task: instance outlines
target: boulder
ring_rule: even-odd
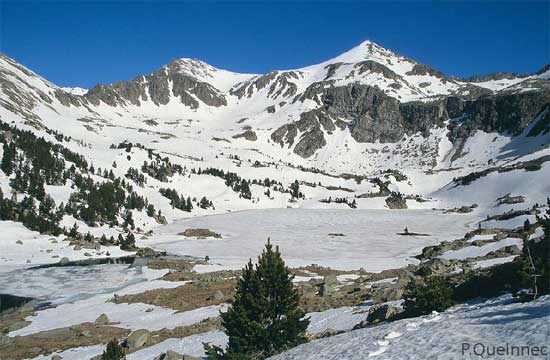
[[[168,352],[161,354],[153,359],[156,360],[178,360],[185,359],[185,355],[183,355],[171,350],[168,351]]]
[[[402,310],[395,306],[387,304],[382,304],[380,305],[376,305],[369,308],[369,310],[366,321],[366,324],[370,325],[380,323],[378,322],[393,320],[398,314],[402,312]],[[362,325],[365,325],[364,321]]]
[[[64,264],[65,264],[69,263],[69,259],[68,257],[64,257],[60,259],[59,263],[63,265]]]
[[[393,301],[401,299],[406,288],[398,283],[394,284],[381,284],[377,287],[373,289],[372,299],[375,304],[379,304],[384,303],[389,301]]]
[[[56,354],[52,356],[51,359],[52,360],[63,360],[63,358],[59,355]]]
[[[335,288],[338,284],[337,277],[333,274],[332,274],[324,276],[323,282],[320,286],[319,293],[320,296],[324,296],[333,292],[334,292]]]
[[[143,347],[149,340],[151,336],[150,332],[148,330],[144,329],[140,329],[133,332],[128,336],[127,341],[127,345],[129,349],[134,350],[132,349],[137,349]]]
[[[18,240],[17,239],[16,244],[20,244],[20,245],[24,243],[20,240]]]
[[[97,325],[106,325],[110,323],[110,321],[108,317],[105,313],[103,313],[95,320],[94,324]]]

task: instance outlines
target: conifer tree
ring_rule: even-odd
[[[246,199],[251,199],[252,196],[250,188],[248,182],[244,179],[242,179],[240,188],[242,197]]]
[[[255,267],[250,260],[244,269],[237,285],[235,299],[232,305],[227,312],[221,314],[222,323],[229,338],[228,345],[225,350],[208,344],[204,344],[209,359],[245,360],[250,359],[263,359],[298,345],[306,341],[305,332],[309,324],[309,319],[304,319],[305,312],[299,308],[299,294],[292,284],[293,275],[289,271],[281,257],[278,247],[274,250],[269,240]]]
[[[117,340],[115,339],[116,340],[111,340],[108,344],[101,357],[101,360],[118,360],[123,359],[124,355],[123,349],[122,348],[119,344]]]
[[[298,180],[294,180],[296,181],[290,186],[291,190],[291,194],[292,198],[296,198],[297,200],[300,196],[300,193],[299,184]]]
[[[0,165],[0,169],[2,169],[7,176],[10,176],[13,171],[15,163],[14,164],[15,160],[16,151],[15,146],[11,144],[4,143],[3,148],[3,155],[2,160]]]

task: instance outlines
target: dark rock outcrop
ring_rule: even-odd
[[[201,81],[185,72],[180,71],[177,59],[176,60],[148,75],[135,77],[134,79],[127,81],[121,81],[110,84],[100,84],[89,90],[82,98],[96,106],[103,102],[111,106],[141,105],[141,102],[149,99],[157,105],[163,105],[167,104],[172,96],[179,97],[181,103],[194,109],[198,108],[200,104],[196,99],[209,106],[218,107],[228,105],[225,97],[220,91],[213,86],[205,82]]]
[[[255,141],[257,140],[257,136],[255,132],[254,131],[249,129],[250,130],[247,130],[242,133],[232,136],[233,139],[243,138],[249,141]]]

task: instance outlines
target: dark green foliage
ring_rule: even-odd
[[[3,155],[2,164],[2,168],[4,172],[12,166],[16,157],[15,153],[15,149],[19,150],[23,156],[31,162],[33,169],[40,170],[43,180],[48,184],[64,184],[64,177],[65,161],[73,162],[76,166],[86,172],[88,167],[84,157],[70,150],[59,144],[54,144],[47,141],[42,137],[38,138],[30,131],[23,131],[9,125],[0,121],[0,130],[11,133],[11,142],[7,145],[7,139],[3,138],[1,140],[4,144],[4,150],[8,149],[8,155],[5,162]]]
[[[155,212],[156,212],[155,208],[153,204],[149,204],[147,207],[147,211],[146,212],[149,217],[153,217],[155,216]]]
[[[55,208],[55,204],[51,198],[47,197],[40,204],[37,212],[36,203],[33,197],[25,196],[21,202],[17,202],[11,199],[5,198],[0,191],[0,220],[10,220],[23,223],[23,225],[31,230],[57,235],[61,234],[63,230],[59,225],[62,215],[61,211]]]
[[[134,250],[135,248],[135,237],[132,233],[128,233],[126,237],[124,239],[119,233],[119,241],[120,249],[125,250]]]
[[[487,298],[497,296],[507,291],[517,292],[521,287],[521,282],[518,271],[519,269],[517,262],[512,262],[495,266],[480,273],[480,274],[470,277],[465,281],[454,288],[454,293],[453,297],[456,302],[463,302],[473,298],[482,297]]]
[[[431,313],[433,311],[441,312],[453,305],[453,290],[443,278],[434,276],[426,279],[424,284],[417,284],[414,282],[409,283],[404,294],[404,307],[406,315],[412,317],[419,316]]]
[[[247,199],[251,199],[252,196],[251,191],[249,185],[247,181],[243,179],[241,182],[240,187],[240,193],[243,198]]]
[[[186,199],[183,195],[179,195],[177,191],[173,189],[166,188],[162,188],[158,190],[162,195],[170,200],[170,205],[178,209],[189,212],[192,210],[193,206],[190,197]]]
[[[138,186],[143,187],[147,182],[147,180],[144,174],[142,173],[137,169],[130,167],[127,172],[125,176],[126,178],[130,179],[135,182]]]
[[[0,167],[7,176],[10,176],[12,173],[15,165],[16,149],[14,144],[12,143],[4,143],[3,148],[3,155]]]
[[[251,260],[244,269],[237,285],[235,299],[232,305],[227,312],[221,314],[222,323],[229,338],[228,345],[225,350],[214,346],[204,345],[209,359],[228,359],[232,360],[257,359],[263,359],[298,345],[306,341],[305,332],[309,323],[309,319],[304,319],[305,313],[299,307],[299,295],[292,282],[293,278],[281,257],[278,247],[274,250],[269,241],[254,268]]]
[[[72,215],[80,219],[93,226],[98,222],[105,223],[112,225],[117,225],[117,216],[126,199],[126,194],[119,181],[112,182],[108,181],[99,184],[95,183],[90,178],[86,178],[79,183],[76,181],[79,191],[72,193],[69,200],[67,207]]]
[[[205,197],[201,198],[201,199],[199,203],[199,206],[204,209],[206,209],[210,207],[213,207],[213,205],[212,201],[210,201]]]
[[[519,295],[520,299],[525,300],[531,300],[535,298],[535,278],[536,280],[536,289],[537,297],[549,293],[550,277],[550,236],[549,225],[550,220],[538,218],[538,222],[543,224],[545,230],[543,239],[537,241],[533,240],[525,241],[523,248],[522,255],[512,262],[495,266],[469,278],[454,289],[454,299],[458,302],[462,302],[475,297],[491,297],[496,296],[505,292],[511,292]],[[519,293],[525,289],[529,291],[526,293]]]
[[[298,180],[294,180],[296,181],[290,185],[291,190],[291,194],[292,198],[296,198],[297,199],[303,196],[301,194]]]
[[[544,231],[544,236],[538,241],[532,240],[524,241],[524,245],[522,250],[522,254],[518,262],[520,280],[524,288],[528,288],[532,298],[542,295],[549,294],[550,280],[550,218],[543,219],[539,217],[538,222],[542,224]]]
[[[172,164],[167,157],[161,158],[157,153],[156,158],[157,161],[153,161],[149,163],[145,160],[143,164],[141,170],[145,173],[158,180],[162,182],[167,182],[169,177],[176,173],[181,174],[183,173],[183,169],[181,165],[177,164]]]
[[[109,342],[101,357],[101,360],[120,360],[124,358],[124,353],[122,347],[121,347],[116,339],[114,339]]]

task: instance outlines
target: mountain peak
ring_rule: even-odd
[[[383,63],[386,63],[388,59],[392,58],[397,59],[403,57],[388,49],[369,39],[367,39],[356,46],[336,57],[326,62],[327,63],[343,62],[346,63],[354,63],[371,60]]]

